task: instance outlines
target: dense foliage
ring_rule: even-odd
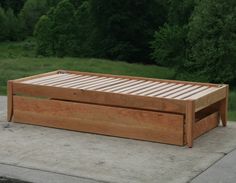
[[[1,0],[0,4],[0,41],[10,40],[11,41],[20,40],[33,35],[36,39],[37,44],[36,49],[36,54],[44,56],[55,56],[62,57],[66,56],[107,58],[115,60],[124,60],[132,62],[154,63],[165,66],[172,67],[178,71],[176,77],[179,79],[195,80],[213,82],[221,82],[236,83],[236,0],[118,0],[17,0]]]

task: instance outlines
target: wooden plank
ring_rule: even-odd
[[[129,80],[127,81],[126,81],[123,83],[118,84],[113,86],[105,87],[102,88],[97,90],[98,91],[107,91],[111,90],[115,88],[121,87],[128,84],[131,84],[137,81],[138,80]]]
[[[131,95],[121,94],[117,94],[106,92],[101,92],[90,90],[85,90],[66,88],[60,88],[51,86],[31,85],[20,83],[14,83],[13,92],[15,94],[31,96],[39,97],[43,97],[74,101],[105,105],[114,106],[126,107],[133,108],[146,109],[158,111],[166,111],[174,113],[178,113],[185,114],[185,102],[178,100],[159,98]]]
[[[53,72],[49,72],[35,75],[31,76],[24,77],[19,79],[15,79],[14,82],[23,82],[27,80],[30,80],[43,77],[52,75],[62,73],[59,71],[51,71]]]
[[[184,89],[186,89],[191,87],[194,85],[185,85],[179,88],[174,89],[170,91],[166,92],[162,94],[156,95],[159,97],[165,97],[169,95],[173,94]]]
[[[193,101],[189,100],[190,101],[187,101],[185,120],[185,124],[186,140],[187,144],[189,148],[192,148],[193,144],[193,124],[195,121],[195,105]]]
[[[108,74],[94,73],[86,72],[74,71],[70,71],[66,70],[68,71],[64,71],[62,72],[69,73],[85,75],[89,74],[90,75],[98,76],[113,77],[129,79],[142,80],[148,81],[165,82],[179,84],[190,84],[194,85],[209,86],[218,86],[218,84],[207,83],[193,82],[186,81],[172,80],[163,79],[151,78],[146,78],[134,76],[126,76],[116,75]]]
[[[165,85],[159,86],[151,90],[145,91],[147,92],[140,93],[137,95],[146,96],[147,96],[158,91],[171,87],[177,85],[173,83],[169,83],[168,85],[168,83]]]
[[[85,89],[89,87],[97,86],[99,84],[103,84],[110,81],[114,81],[114,79],[112,78],[103,78],[101,77],[96,80],[91,82],[90,82],[82,84],[79,84],[79,85],[75,87],[70,87],[72,88],[76,88]]]
[[[193,86],[190,88],[185,89],[170,95],[166,96],[166,98],[177,98],[179,96],[192,91],[202,86],[196,85],[194,86]]]
[[[131,89],[124,91],[120,92],[124,94],[130,94],[128,93],[135,95],[133,93],[137,91],[139,91],[145,89],[146,89],[153,86],[159,84],[156,82],[151,82],[148,84],[142,84],[144,85],[140,84],[140,86],[137,86]]]
[[[85,76],[81,79],[71,80],[72,81],[59,85],[55,85],[58,87],[65,87],[63,88],[69,87],[67,88],[75,86],[78,84],[88,82],[93,80],[99,77],[95,76]]]
[[[8,108],[7,113],[7,119],[9,123],[12,119],[13,111],[13,83],[12,81],[8,81],[7,86],[7,98],[8,96],[7,100],[8,98],[7,103],[7,110]]]
[[[204,93],[204,95],[197,96],[195,102],[196,108],[196,112],[200,110],[217,102],[225,98],[226,96],[227,90],[225,85],[222,85],[224,86],[218,88],[215,90],[208,93]],[[198,98],[199,97],[201,98]]]
[[[219,114],[220,113],[216,112],[212,114],[199,121],[195,123],[194,124],[194,128],[193,135],[194,139],[195,139],[205,133],[218,126],[219,122]]]
[[[33,79],[22,81],[22,83],[29,84],[33,84],[34,82],[41,81],[54,78],[61,76],[59,75],[64,75],[62,74],[58,75],[60,74],[52,74],[54,75],[50,75],[46,76]]]
[[[106,92],[115,92],[121,89],[136,85],[137,84],[144,82],[143,80],[138,80],[140,81],[135,80],[131,80],[133,81],[126,84],[124,84],[124,83],[119,86],[115,85],[114,86],[113,88],[104,90],[102,91]]]
[[[158,91],[148,95],[149,96],[159,96],[157,95],[162,94],[166,92],[170,91],[174,89],[179,88],[184,85],[182,84],[177,84],[172,86]]]
[[[217,90],[218,90],[218,88],[214,88],[212,87],[210,88],[209,88],[203,91],[201,91],[195,94],[190,96],[187,98],[185,99],[190,99],[195,100],[209,94]]]
[[[109,79],[111,80],[102,81],[104,82],[99,82],[95,84],[88,86],[82,88],[84,89],[91,90],[95,90],[100,88],[108,86],[112,86],[116,84],[118,84],[124,82],[124,80],[122,79]]]
[[[194,89],[191,91],[186,92],[188,93],[184,93],[174,98],[177,99],[187,99],[185,100],[191,99],[191,96],[198,93],[199,92],[201,92],[209,88],[210,87],[204,86],[200,87],[196,89]]]
[[[50,84],[47,84],[47,86],[57,86],[58,87],[62,85],[68,84],[70,82],[76,81],[80,81],[85,79],[89,77],[87,77],[79,75],[77,76],[63,80],[54,82]]]
[[[33,84],[40,85],[45,85],[50,86],[52,84],[60,83],[60,82],[74,78],[78,77],[75,75],[68,75],[66,76],[60,77],[46,81],[36,82]]]
[[[146,92],[150,90],[154,89],[167,84],[168,83],[157,83],[159,84],[154,83],[154,84],[144,89],[141,89],[141,90],[130,93],[131,94],[135,95],[139,95],[141,93]]]
[[[60,80],[49,83],[48,84],[44,84],[44,85],[51,86],[56,86],[65,84],[71,81],[72,80],[78,80],[83,79],[83,76],[74,76],[76,77],[63,78]]]
[[[220,105],[220,115],[222,122],[222,123],[224,127],[227,125],[228,117],[228,101],[229,89],[229,85],[225,85],[226,89],[226,94],[225,98],[221,100]]]
[[[117,107],[100,106],[89,104],[77,103],[53,100],[41,99],[35,99],[28,97],[14,96],[14,107],[15,111],[14,116],[14,121],[19,122],[46,126],[66,129],[87,132],[123,137],[166,143],[179,145],[183,145],[183,115],[179,115],[156,112],[140,110],[119,108]]]
[[[135,85],[129,86],[125,88],[119,89],[121,90],[116,90],[115,93],[126,93],[127,92],[128,93],[134,90],[135,90],[145,87],[149,86],[150,85],[147,85],[151,83],[152,85],[151,81],[145,81],[147,82],[143,82]]]

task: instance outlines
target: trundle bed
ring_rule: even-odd
[[[172,144],[192,147],[194,139],[206,132],[218,126],[220,118],[224,127],[227,122],[227,111],[228,85],[224,85],[167,80],[137,77],[111,75],[59,70],[52,72],[33,76],[15,80],[8,81],[8,121],[38,125],[50,127],[115,136]]]

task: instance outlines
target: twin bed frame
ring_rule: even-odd
[[[228,85],[223,85],[166,80],[137,77],[109,75],[61,70],[10,81],[8,83],[8,121],[38,125],[107,135],[137,139],[179,145],[184,145],[193,146],[193,140],[208,131],[218,126],[220,118],[224,127],[226,126],[227,120]]]

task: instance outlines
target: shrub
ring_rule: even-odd
[[[177,67],[181,66],[185,58],[186,43],[185,42],[186,29],[176,25],[171,26],[167,24],[166,24],[162,27],[161,27],[159,31],[155,32],[154,39],[155,40],[151,42],[151,47],[153,50],[151,56],[155,61],[157,64],[170,67]]]

